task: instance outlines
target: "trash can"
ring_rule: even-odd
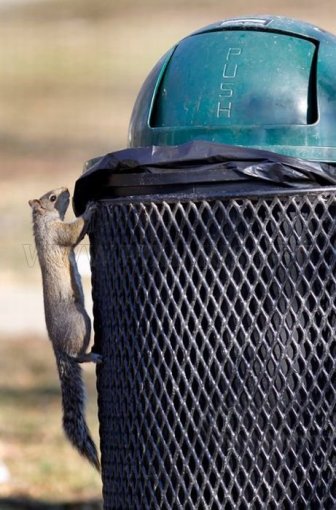
[[[98,203],[94,226],[90,236],[94,313],[95,349],[103,354],[103,362],[97,369],[104,501],[105,509],[145,510],[160,509],[221,510],[336,509],[336,199],[336,90],[336,38],[315,26],[282,17],[260,16],[252,18],[225,20],[195,32],[174,46],[157,64],[144,83],[134,107],[129,130],[129,148],[92,161],[76,184],[74,202],[76,212],[81,215],[90,199]]]
[[[203,142],[194,142],[183,145],[127,149],[98,159],[75,184],[74,208],[79,215],[90,200],[97,201],[97,210],[90,238],[94,312],[95,349],[103,354],[103,363],[97,367],[104,509],[205,509],[220,510],[336,508],[336,447],[335,443],[336,407],[336,177],[333,165],[313,163],[264,151]]]

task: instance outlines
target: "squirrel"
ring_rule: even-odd
[[[63,416],[63,427],[67,437],[80,454],[87,458],[99,471],[100,467],[97,450],[85,420],[85,391],[79,363],[92,361],[97,363],[101,361],[101,357],[98,353],[86,352],[89,344],[91,329],[91,322],[84,305],[84,297],[81,280],[75,260],[74,247],[82,240],[86,233],[92,216],[94,212],[94,206],[89,204],[83,215],[72,222],[65,222],[64,217],[70,201],[70,194],[67,188],[63,187],[48,192],[38,199],[28,200],[32,210],[34,237],[42,275],[44,305],[46,326],[55,355],[60,382],[62,398]]]

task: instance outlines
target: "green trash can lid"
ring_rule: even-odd
[[[204,140],[268,150],[296,157],[327,162],[336,162],[336,37],[310,24],[283,17],[263,16],[256,18],[238,18],[222,21],[206,27],[186,37],[161,58],[145,82],[134,106],[129,131],[129,146],[134,147],[156,145],[175,145],[194,140]]]

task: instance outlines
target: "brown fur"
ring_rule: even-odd
[[[63,410],[63,424],[66,435],[79,452],[99,469],[99,461],[95,446],[85,422],[85,393],[78,362],[90,361],[99,362],[99,356],[93,353],[86,353],[89,344],[91,327],[90,319],[85,309],[83,290],[75,259],[74,248],[84,237],[94,208],[90,206],[81,217],[70,223],[64,222],[64,217],[69,204],[69,191],[65,187],[48,192],[38,199],[30,200],[29,204],[32,208],[34,237],[42,275],[45,317],[48,334],[52,343],[57,363],[61,386]]]

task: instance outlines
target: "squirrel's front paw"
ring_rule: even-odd
[[[82,216],[83,219],[87,222],[89,222],[92,218],[97,209],[97,207],[96,203],[92,202],[89,202]]]
[[[86,212],[87,212],[91,215],[95,213],[97,209],[97,203],[95,202],[90,201],[87,205],[85,213]]]

